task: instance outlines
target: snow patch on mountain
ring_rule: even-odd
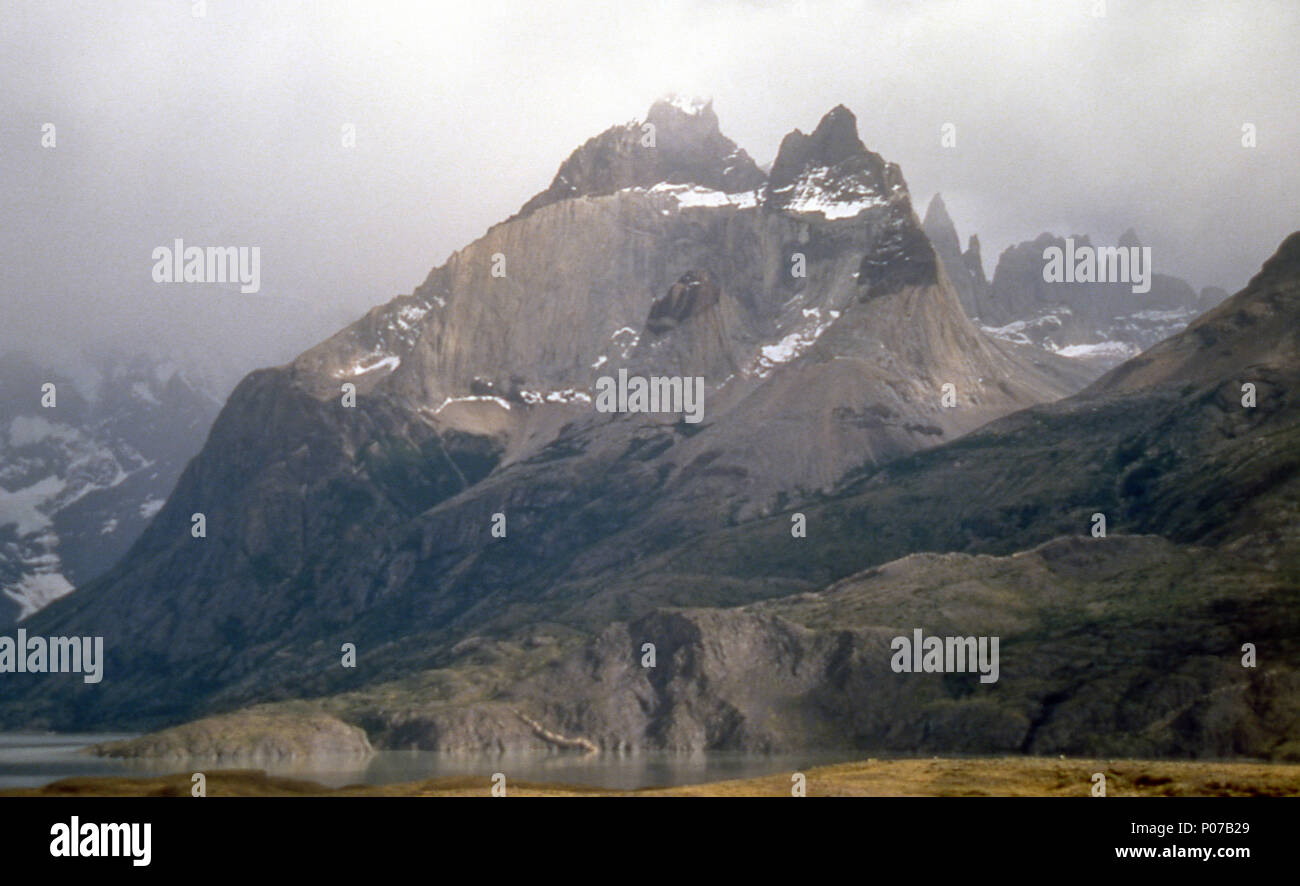
[[[703,113],[711,103],[710,99],[683,96],[675,94],[664,95],[663,100],[674,108],[690,116],[697,116]]]
[[[1061,356],[1072,358],[1113,358],[1119,360],[1128,359],[1140,353],[1140,349],[1133,345],[1127,343],[1114,341],[1105,341],[1097,343],[1069,345],[1057,348],[1054,352]]]
[[[592,398],[588,393],[570,388],[565,390],[544,392],[536,391],[521,391],[520,396],[528,405],[539,405],[546,403],[570,404],[575,403],[592,403]]]
[[[165,499],[161,498],[153,497],[142,502],[139,508],[139,512],[141,517],[147,520],[152,519],[162,508],[165,504]]]
[[[2,593],[20,606],[17,620],[21,620],[33,614],[59,598],[73,591],[74,587],[62,573],[57,571],[26,574],[15,584],[4,588]]]
[[[1078,324],[1070,307],[1058,305],[1032,317],[1013,321],[1001,326],[981,325],[982,331],[991,336],[1017,344],[1036,346],[1063,357],[1093,362],[1099,365],[1112,366],[1139,354],[1143,349],[1183,329],[1198,312],[1190,309],[1146,310],[1116,317],[1109,322],[1090,325],[1086,330],[1096,341],[1059,344],[1067,329],[1073,323],[1074,334],[1078,334]]]
[[[491,402],[507,410],[511,409],[510,403],[501,397],[492,395],[469,395],[458,397],[448,397],[435,409],[433,414],[437,415],[443,411],[446,407],[454,403],[471,402]]]
[[[395,321],[396,326],[403,330],[410,330],[428,313],[429,308],[416,305],[406,305],[398,310]]]
[[[742,209],[752,209],[758,207],[759,195],[756,190],[729,193],[692,184],[674,184],[662,182],[648,189],[636,187],[623,189],[620,193],[640,193],[656,196],[670,196],[675,200],[678,208],[718,208],[730,206]]]
[[[401,362],[401,358],[395,355],[380,352],[367,355],[344,370],[340,370],[337,375],[341,376],[348,375],[354,377],[368,374],[381,370],[393,371],[397,369]]]
[[[15,525],[18,535],[28,535],[52,525],[47,511],[67,485],[59,476],[48,476],[28,486],[11,491],[0,488],[0,526]]]
[[[812,346],[840,315],[838,310],[828,310],[824,317],[821,308],[803,308],[801,312],[806,322],[797,330],[786,335],[774,344],[761,347],[759,355],[747,372],[762,378],[768,376],[777,366],[794,360]]]
[[[795,181],[773,192],[783,198],[783,210],[794,213],[820,213],[828,220],[853,218],[865,211],[887,205],[889,199],[858,179],[841,177],[835,170],[825,167],[817,167],[806,171]]]
[[[640,341],[640,334],[633,327],[625,326],[612,333],[610,339],[620,350],[620,359],[626,360]]]

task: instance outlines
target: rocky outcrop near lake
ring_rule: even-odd
[[[353,758],[369,756],[373,751],[364,731],[325,714],[294,715],[241,712],[202,719],[137,738],[95,745],[87,750],[97,756],[126,759],[207,761],[224,765],[255,762],[278,762],[325,758]]]

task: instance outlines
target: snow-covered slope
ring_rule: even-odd
[[[0,356],[0,594],[0,624],[25,618],[102,572],[131,545],[165,501],[187,459],[198,451],[221,403],[199,383],[186,378],[175,366],[155,358],[110,356],[88,361],[78,372],[65,375],[16,354]],[[53,406],[43,406],[43,385],[53,384]]]

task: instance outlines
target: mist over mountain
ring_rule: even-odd
[[[1066,360],[984,336],[966,317],[911,206],[902,171],[861,144],[852,112],[837,106],[809,134],[790,133],[766,183],[721,131],[709,104],[662,101],[649,109],[663,161],[640,160],[639,124],[595,138],[562,165],[556,182],[580,168],[605,171],[574,195],[548,202],[553,189],[433,270],[415,291],[376,309],[284,367],[254,372],[231,394],[206,443],[142,538],[108,576],[42,616],[42,625],[98,624],[120,678],[75,716],[162,718],[232,698],[279,692],[302,679],[345,625],[350,635],[391,643],[424,630],[459,637],[478,626],[511,622],[560,591],[548,618],[591,623],[606,604],[581,612],[608,563],[692,534],[760,516],[840,482],[846,472],[940,444],[1008,412],[1076,390],[1090,377]],[[698,426],[670,414],[600,413],[592,405],[601,377],[700,377],[706,404]],[[723,186],[758,183],[748,191],[722,191],[690,179],[722,168]],[[485,556],[495,513],[508,519],[508,535]],[[642,612],[663,601],[650,592],[632,605]],[[194,514],[203,514],[206,536],[190,533]]]
[[[653,5],[554,2],[231,4],[56,0],[0,15],[0,66],[9,106],[0,118],[0,296],[0,786],[129,765],[67,755],[85,732],[148,732],[82,751],[205,776],[178,791],[303,793],[306,784],[219,770],[240,763],[365,772],[359,793],[437,758],[383,751],[448,751],[527,790],[531,771],[674,780],[700,760],[710,778],[740,759],[773,785],[821,756],[857,761],[776,787],[794,794],[888,790],[902,771],[966,794],[1007,788],[1015,771],[1062,795],[1102,768],[1120,792],[1214,792],[1299,790],[1300,724],[1300,231],[1295,231],[1300,13],[1297,4],[1042,3],[1037,0],[695,0]],[[45,784],[31,792],[178,793],[176,775]]]
[[[964,235],[978,233],[989,266],[1008,247],[1046,231],[1087,233],[1107,244],[1130,225],[1150,241],[1165,273],[1235,292],[1294,224],[1293,146],[1300,132],[1293,109],[1298,9],[1286,0],[1187,8],[1172,0],[1132,4],[1096,19],[1088,3],[1043,4],[1034,0],[966,0],[959,15],[943,3],[843,2],[755,3],[733,0],[593,9],[586,0],[559,0],[537,8],[322,0],[309,17],[294,5],[230,6],[197,21],[192,6],[154,0],[123,7],[68,0],[25,7],[0,23],[6,49],[0,65],[12,109],[6,118],[0,176],[9,185],[0,233],[1,352],[29,346],[60,361],[109,335],[133,351],[152,340],[199,340],[239,358],[232,384],[256,366],[277,365],[401,291],[551,182],[561,160],[595,133],[644,112],[647,98],[668,90],[713,95],[731,137],[759,164],[770,164],[795,121],[811,124],[838,102],[854,109],[871,150],[903,165],[915,200],[941,190]],[[255,297],[154,284],[150,250],[177,237],[198,245],[261,245],[265,286]],[[257,312],[261,301],[293,306],[273,322]],[[1256,147],[1242,146],[1244,124],[1257,128]],[[46,123],[57,129],[56,146],[41,145]],[[342,127],[351,124],[356,144],[345,148]],[[955,144],[940,141],[947,123],[955,126]],[[323,326],[307,328],[316,315],[336,313]]]

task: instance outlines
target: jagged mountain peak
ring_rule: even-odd
[[[972,234],[969,238],[967,250],[962,254],[962,261],[978,288],[982,290],[987,287],[987,280],[982,262],[981,244],[977,235]]]
[[[927,207],[925,218],[927,225],[933,220],[936,223],[943,223],[949,225],[954,226],[943,199],[941,192],[936,192]]]
[[[766,178],[748,154],[722,133],[711,101],[668,96],[652,103],[645,120],[612,127],[584,143],[565,160],[548,188],[528,201],[517,214],[523,217],[551,204],[576,197],[605,195],[628,187],[648,187],[662,183],[695,185],[729,194],[760,188]]]
[[[889,205],[900,199],[906,206],[905,215],[913,215],[900,168],[867,149],[858,135],[856,118],[846,106],[838,105],[823,116],[810,136],[796,128],[783,139],[769,177],[766,201],[767,209],[791,212],[821,212],[827,220],[855,218],[866,210]]]
[[[838,105],[822,117],[811,135],[796,129],[784,136],[772,169],[771,186],[776,189],[786,186],[808,167],[833,167],[849,159],[870,154],[858,136],[856,117],[846,106]]]
[[[826,114],[821,120],[811,136],[826,162],[835,163],[866,150],[858,135],[856,116],[844,104],[839,104]]]
[[[927,208],[923,222],[923,228],[934,246],[941,255],[946,252],[960,253],[960,242],[954,223],[949,214],[940,193],[936,193]]]
[[[978,237],[972,235],[966,253],[962,251],[957,230],[940,193],[936,193],[927,208],[922,226],[951,282],[967,316],[976,316],[978,303],[988,286],[983,268]]]

